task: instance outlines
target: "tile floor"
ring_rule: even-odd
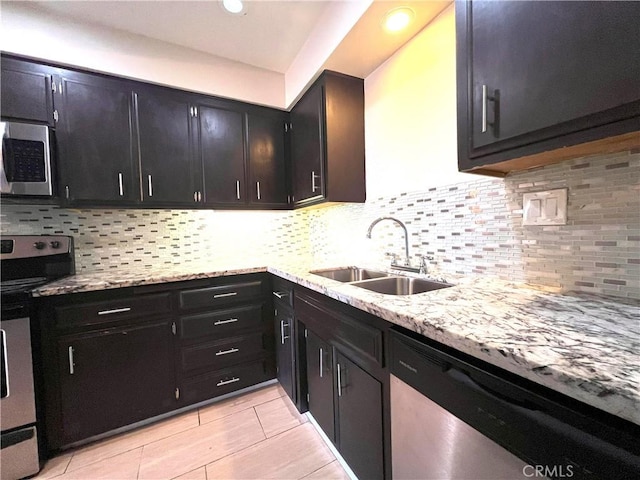
[[[279,385],[274,384],[246,394],[204,407],[122,434],[68,451],[48,461],[36,479],[121,480],[140,479],[212,480],[222,479],[349,479],[346,473],[305,416],[301,416]]]

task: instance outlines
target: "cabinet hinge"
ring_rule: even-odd
[[[177,401],[180,397],[180,390],[181,389],[177,388],[175,390],[175,397]]]
[[[174,322],[173,321],[171,328],[172,334],[175,335],[176,335],[177,331],[176,327],[176,323]]]
[[[57,110],[54,110],[53,114],[53,118],[56,123],[57,123],[59,119],[59,115]]]

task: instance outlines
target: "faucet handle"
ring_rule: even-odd
[[[383,254],[387,257],[390,257],[392,260],[392,264],[397,264],[398,260],[398,255],[394,253],[390,252],[386,252]]]

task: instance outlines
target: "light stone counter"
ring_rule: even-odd
[[[266,271],[397,324],[518,375],[640,425],[640,303],[586,294],[550,292],[493,279],[463,278],[447,278],[455,287],[409,296],[384,295],[310,274],[317,265],[311,266],[303,261],[298,263],[273,261],[262,267],[240,263],[205,265],[184,270],[178,266],[150,270],[106,272],[72,276],[44,286],[34,292],[34,296],[54,295]]]

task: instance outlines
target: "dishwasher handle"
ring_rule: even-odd
[[[544,411],[544,407],[526,399],[517,397],[504,392],[499,392],[492,388],[482,383],[476,378],[474,378],[468,373],[455,367],[452,367],[445,372],[453,379],[458,382],[463,384],[468,388],[487,396],[498,402],[507,403],[511,406],[519,407],[532,411]]]

